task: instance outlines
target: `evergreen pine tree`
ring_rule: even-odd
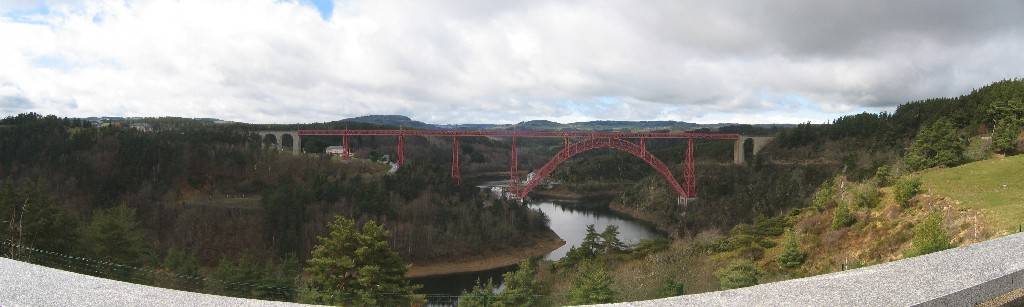
[[[535,277],[536,273],[535,264],[531,258],[519,263],[517,270],[503,274],[505,289],[501,293],[498,298],[501,303],[506,306],[537,306],[539,303],[539,299],[542,289]]]
[[[189,291],[195,291],[204,287],[200,276],[198,261],[193,254],[174,248],[169,248],[160,268],[161,275],[155,276],[154,282],[157,286]]]
[[[943,216],[940,212],[936,211],[928,214],[924,221],[914,227],[911,250],[907,254],[908,257],[918,256],[951,248],[952,246],[949,241],[949,238],[942,224],[943,220]]]
[[[1024,125],[1024,100],[1015,99],[1013,100],[1003,100],[995,101],[990,105],[989,116],[994,124],[994,130],[992,134],[993,150],[1007,154],[1013,153],[1016,148],[1016,143],[1021,131],[1021,126]]]
[[[880,186],[885,187],[883,186],[888,186],[891,182],[892,178],[892,174],[889,167],[886,165],[882,165],[876,169],[875,178]]]
[[[151,260],[151,247],[141,227],[137,221],[135,209],[122,205],[99,211],[94,214],[91,221],[85,228],[83,234],[83,240],[90,255],[97,259],[105,259],[118,264],[127,265],[127,267],[118,266],[109,268],[111,276],[116,279],[139,282],[141,272],[130,267],[139,267]]]
[[[91,222],[86,228],[84,233],[86,241],[93,255],[99,258],[106,258],[121,264],[140,265],[144,262],[143,256],[148,252],[149,247],[144,234],[136,218],[136,210],[123,204],[115,207],[97,212],[93,217]]]
[[[571,287],[569,291],[569,300],[571,304],[587,304],[610,303],[615,301],[616,293],[611,288],[614,281],[602,264],[595,261],[585,261],[579,265]]]
[[[835,209],[832,224],[832,229],[837,229],[845,227],[852,225],[855,221],[850,211],[848,206],[845,204],[839,204]]]
[[[619,240],[618,237],[619,233],[617,225],[608,225],[600,235],[602,243],[601,245],[601,249],[605,254],[609,254],[621,252],[627,248],[626,244]]]
[[[738,260],[719,270],[714,273],[718,278],[722,289],[733,289],[757,285],[760,272],[753,263],[747,260]]]
[[[829,205],[833,203],[834,192],[832,179],[829,179],[822,183],[814,194],[812,200],[812,207],[819,211],[826,209]]]
[[[584,254],[589,258],[593,258],[601,249],[601,235],[596,232],[594,223],[587,225],[586,234],[584,239],[581,243],[579,247],[580,252]]]
[[[481,281],[477,279],[473,288],[468,292],[464,292],[459,296],[458,303],[458,307],[487,307],[506,306],[501,302],[500,302],[497,294],[495,294],[496,288],[492,279],[488,279],[486,283],[482,285]],[[507,305],[510,306],[518,306],[516,305]]]
[[[958,165],[964,161],[964,150],[966,146],[966,141],[960,134],[957,128],[951,120],[942,118],[921,129],[914,140],[905,159],[907,164],[913,169],[918,170],[938,166],[954,166]]]
[[[13,181],[7,181],[0,190],[0,240],[9,241],[13,244],[7,247],[20,247],[0,252],[0,256],[6,252],[15,257],[19,256],[17,250],[24,247],[31,247],[44,250],[63,253],[71,252],[77,243],[77,220],[67,213],[63,207],[59,204],[42,189],[40,183],[30,183],[26,182],[16,186]]]
[[[778,260],[780,264],[783,268],[794,268],[799,266],[804,262],[806,255],[800,248],[800,241],[795,232],[791,230],[787,230],[784,236],[783,252],[779,255]]]
[[[996,121],[992,136],[992,146],[995,151],[1007,154],[1014,152],[1016,148],[1017,140],[1021,130],[1022,121],[1014,118],[1007,117]]]
[[[388,244],[388,232],[381,226],[372,221],[365,223],[360,231],[353,220],[340,216],[329,225],[329,235],[320,237],[306,268],[309,277],[304,298],[311,303],[351,305],[356,306],[406,306],[420,300],[413,293],[418,287],[413,285],[404,277],[407,267],[397,253],[391,250]]]
[[[900,178],[894,186],[894,197],[896,202],[902,207],[908,207],[912,198],[920,192],[921,182],[919,178],[913,177],[906,178]]]

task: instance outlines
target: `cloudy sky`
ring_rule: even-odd
[[[725,122],[770,123],[822,122],[843,114],[893,109],[899,103],[922,98],[958,95],[997,80],[1024,76],[1024,1],[966,1],[821,1],[817,0],[747,1],[439,1],[341,0],[333,1],[229,0],[52,1],[1,0],[0,5],[0,116],[30,111],[67,116],[161,116],[212,117],[245,122],[276,123],[327,121],[368,114],[400,114],[433,123],[507,123],[539,118],[564,122],[588,120],[679,120],[703,123]]]

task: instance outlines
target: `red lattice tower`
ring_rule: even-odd
[[[693,156],[694,148],[694,140],[690,137],[687,141],[687,146],[685,159],[683,169],[685,187],[686,193],[686,197],[691,198],[697,197],[696,196],[695,169]]]
[[[517,150],[517,139],[514,134],[511,139],[510,169],[509,172],[510,176],[509,187],[509,192],[513,195],[518,195],[519,187],[518,165]]]
[[[453,136],[452,139],[452,171],[451,175],[453,180],[456,184],[461,184],[461,179],[459,166],[460,162],[459,163],[460,153],[459,138]]]

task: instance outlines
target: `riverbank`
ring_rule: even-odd
[[[635,209],[631,207],[627,207],[615,201],[611,201],[608,206],[609,210],[614,212],[645,223],[655,228],[659,231],[667,235],[671,238],[676,238],[677,232],[675,227],[671,226],[669,222],[664,221],[663,217],[656,214]]]
[[[566,204],[574,204],[591,202],[598,205],[591,205],[583,206],[584,208],[593,209],[596,207],[605,207],[609,201],[613,199],[622,192],[621,186],[608,186],[604,189],[592,191],[581,192],[566,185],[555,185],[549,188],[538,187],[529,193],[532,198],[555,201]]]
[[[492,251],[469,258],[465,258],[453,261],[448,261],[428,263],[414,263],[406,274],[406,278],[417,278],[474,272],[483,271],[511,266],[531,257],[542,256],[563,246],[566,242],[552,231],[548,230],[534,238],[534,244],[527,247],[513,248]]]

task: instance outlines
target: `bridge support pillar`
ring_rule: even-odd
[[[461,179],[459,166],[460,162],[459,163],[460,150],[459,141],[458,137],[452,137],[452,171],[451,175],[453,179],[456,184],[460,184]]]
[[[526,195],[519,195],[519,185],[518,168],[516,136],[512,136],[511,141],[510,166],[509,175],[510,173],[509,189],[510,195],[515,195],[520,198],[524,198]]]
[[[349,140],[349,136],[347,128],[344,131],[342,138],[342,144],[344,152],[343,157],[342,155],[343,160],[348,160],[352,154]]]
[[[397,139],[397,163],[399,166],[403,166],[405,162],[404,153],[404,135],[399,135]]]
[[[275,149],[279,150],[283,150],[283,134],[281,133],[274,133],[275,137],[277,141],[275,145]]]
[[[752,155],[756,155],[769,143],[774,140],[774,137],[750,137],[740,136],[736,141],[734,145],[734,164],[740,165],[745,164],[745,152],[744,147],[746,140],[751,140],[753,146],[752,151]]]
[[[696,197],[695,167],[695,164],[693,156],[694,152],[694,142],[692,138],[688,138],[687,141],[687,146],[683,172],[684,178],[685,189],[688,198]]]
[[[734,164],[741,165],[745,164],[745,158],[744,145],[746,138],[741,137],[735,141],[734,146]]]

